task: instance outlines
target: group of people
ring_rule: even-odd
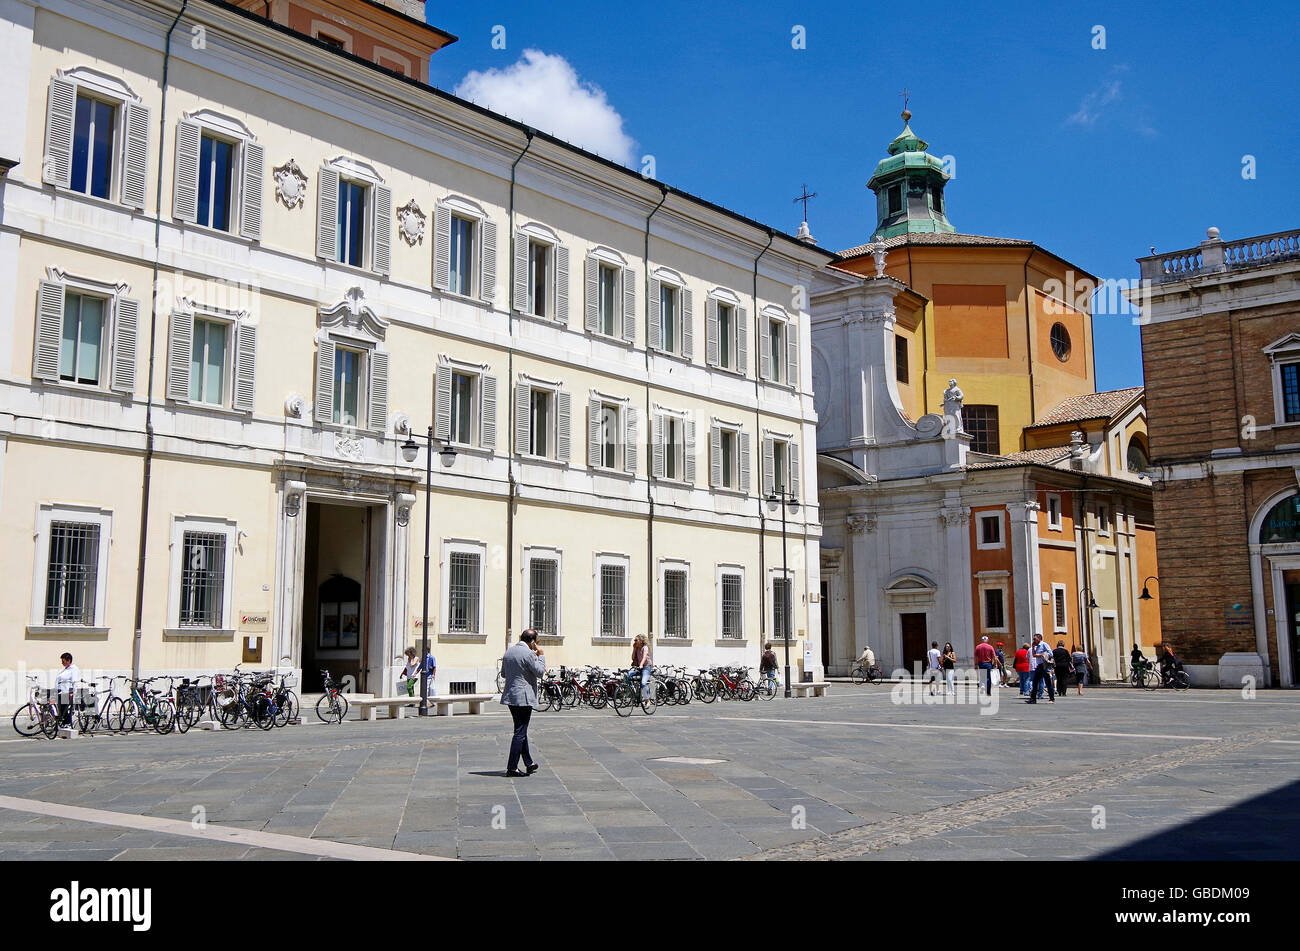
[[[1058,640],[1056,648],[1050,648],[1041,634],[1034,634],[1031,643],[1022,644],[1013,657],[1013,665],[1019,679],[1020,694],[1027,703],[1037,703],[1042,697],[1045,686],[1049,702],[1055,703],[1057,695],[1065,696],[1072,675],[1079,697],[1083,694],[1083,686],[1088,680],[1092,667],[1090,658],[1077,644],[1066,650],[1064,640]]]
[[[1180,659],[1176,657],[1168,645],[1161,645],[1155,663],[1159,663],[1162,683],[1168,685],[1172,680],[1175,672],[1184,670],[1184,666]],[[1130,668],[1136,670],[1149,665],[1153,662],[1147,659],[1139,646],[1135,644],[1130,655]]]

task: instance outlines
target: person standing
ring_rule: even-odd
[[[957,658],[952,643],[945,643],[942,659],[942,663],[946,686],[946,694],[955,696],[955,667]]]
[[[1082,696],[1084,682],[1089,679],[1088,674],[1091,668],[1090,661],[1086,654],[1078,645],[1074,645],[1071,654],[1078,696]]]
[[[502,693],[500,703],[509,707],[514,726],[506,773],[508,777],[529,776],[540,767],[532,760],[527,735],[529,722],[537,701],[537,680],[546,670],[544,652],[537,643],[537,633],[531,628],[521,632],[519,641],[507,650],[502,659],[502,673],[505,680],[505,688]],[[516,769],[522,756],[526,772]]]
[[[997,642],[995,655],[996,659],[997,668],[1000,674],[1000,679],[999,686],[1003,687],[1008,686],[1008,675],[1006,667],[1006,655],[1004,651],[1004,642]]]
[[[1052,661],[1052,652],[1043,640],[1041,634],[1034,634],[1032,644],[1029,650],[1029,659],[1032,676],[1032,680],[1029,690],[1030,696],[1025,702],[1029,704],[1035,704],[1043,683],[1045,680],[1050,703],[1055,703],[1055,692],[1049,671]]]
[[[991,695],[994,665],[997,659],[997,654],[989,643],[988,636],[983,636],[980,643],[974,648],[974,658],[978,669],[986,671],[986,695]]]
[[[1030,669],[1029,654],[1029,644],[1024,642],[1016,652],[1013,659],[1013,668],[1017,674],[1019,682],[1020,696],[1028,696],[1028,689]]]
[[[405,651],[406,662],[398,680],[399,688],[404,687],[408,696],[415,696],[415,689],[419,675],[419,666],[416,661],[417,651],[415,647],[408,647]]]
[[[942,656],[937,641],[932,643],[931,647],[927,653],[928,670],[927,679],[930,695],[935,695],[935,686],[940,677],[942,660]]]
[[[777,658],[774,652],[772,643],[768,642],[765,646],[760,661],[760,674],[762,679],[771,683],[774,689],[777,685],[776,671],[778,666]]]
[[[435,696],[436,659],[430,650],[425,656],[423,665],[424,673],[427,678],[428,684],[428,689],[427,694],[429,698]]]
[[[637,634],[632,649],[632,667],[639,670],[641,689],[640,697],[644,698],[649,695],[651,674],[650,652],[645,637]]]
[[[1072,663],[1071,653],[1065,648],[1063,639],[1058,639],[1058,644],[1052,653],[1057,690],[1059,695],[1064,696],[1067,692]]]
[[[56,676],[55,681],[55,693],[58,709],[59,725],[64,726],[70,725],[73,708],[73,703],[76,690],[81,678],[80,670],[73,662],[73,657],[71,653],[65,651],[60,657],[62,668]]]

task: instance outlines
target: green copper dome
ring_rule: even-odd
[[[889,156],[879,161],[867,185],[877,196],[877,222],[874,238],[883,239],[906,233],[957,233],[946,217],[944,191],[948,178],[943,169],[943,162],[927,152],[928,144],[912,131],[909,122],[912,114],[904,109],[902,116],[905,124],[902,132],[888,145]]]

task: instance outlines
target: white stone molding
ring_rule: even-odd
[[[335,435],[334,446],[335,453],[338,457],[359,462],[364,459],[364,449],[361,437],[349,434],[339,433]],[[347,487],[353,492],[358,487],[355,485]]]
[[[866,513],[862,514],[852,514],[846,517],[846,525],[850,534],[857,535],[874,532],[878,525],[878,517],[873,513]]]
[[[141,97],[120,78],[87,66],[82,65],[57,69],[57,77],[105,94],[116,99],[142,102]]]
[[[413,197],[404,205],[396,210],[396,215],[399,221],[399,232],[408,245],[412,247],[422,242],[424,237],[427,217],[422,211]]]
[[[963,507],[945,507],[940,509],[938,514],[943,520],[946,526],[951,527],[958,527],[968,524],[970,516],[970,511],[969,507],[961,506]]]
[[[273,169],[273,177],[276,183],[276,196],[286,208],[291,208],[301,207],[304,203],[308,178],[292,157],[282,165]]]
[[[389,322],[380,317],[364,302],[364,290],[358,286],[350,287],[341,302],[328,307],[321,307],[319,311],[321,329],[365,338],[376,344],[384,340]]]
[[[284,501],[286,514],[291,517],[298,515],[301,509],[306,490],[305,482],[293,480],[287,480],[284,484]]]
[[[396,518],[397,524],[401,527],[405,527],[409,524],[412,508],[416,501],[416,495],[407,493],[399,493],[396,497]]]
[[[285,415],[290,418],[300,419],[305,417],[307,404],[304,398],[299,393],[291,393],[286,396],[284,404]]]
[[[408,414],[402,412],[398,412],[393,414],[390,420],[391,429],[394,434],[401,435],[405,435],[411,432],[411,426]]]

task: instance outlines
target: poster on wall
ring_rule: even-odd
[[[338,648],[340,639],[339,618],[338,610],[329,610],[331,606],[322,605],[320,621],[320,629],[318,643],[318,648]]]
[[[340,626],[338,644],[339,648],[356,648],[359,644],[359,602],[353,601],[340,604]]]

